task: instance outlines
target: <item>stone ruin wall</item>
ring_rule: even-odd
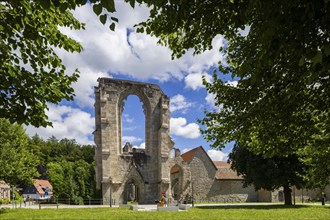
[[[95,159],[96,161],[96,178],[97,186],[102,189],[103,200],[104,204],[110,204],[110,197],[118,203],[125,202],[125,188],[128,181],[134,181],[137,185],[139,189],[139,203],[153,203],[155,198],[159,198],[161,191],[169,192],[170,184],[170,172],[168,164],[170,151],[173,147],[173,143],[170,138],[169,133],[169,99],[157,85],[105,78],[100,78],[98,87],[95,87],[95,117],[96,129],[94,132],[94,138],[96,145]],[[145,153],[147,156],[147,160],[143,167],[132,165],[132,159],[133,155],[125,154],[122,149],[122,113],[124,106],[124,100],[130,95],[137,95],[142,103],[145,115],[145,138],[146,144]]]

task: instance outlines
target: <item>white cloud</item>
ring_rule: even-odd
[[[184,118],[180,117],[178,118],[171,118],[170,121],[170,130],[171,134],[178,136],[180,136],[186,138],[194,139],[199,137],[200,135],[199,126],[195,123],[191,123],[187,124],[187,120]]]
[[[47,139],[52,136],[54,136],[58,139],[68,138],[69,139],[74,139],[80,144],[94,144],[92,137],[92,132],[94,131],[94,127],[95,119],[90,114],[79,109],[74,108],[67,106],[61,105],[55,106],[57,105],[48,104],[49,110],[46,114],[48,115],[49,119],[53,124],[53,127],[42,127],[38,128],[31,126],[26,126],[26,131],[28,135],[32,136],[37,133],[41,138]]]
[[[133,146],[133,148],[144,149],[145,149],[145,142],[142,143],[138,146]]]
[[[130,115],[128,114],[122,114],[122,118],[123,122],[129,123],[130,124],[134,122],[134,118],[130,117]]]
[[[187,80],[186,85],[190,88],[198,89],[201,85],[201,81],[195,81],[193,77],[198,77],[197,73],[205,73],[208,69],[217,65],[219,60],[223,61],[223,56],[219,51],[219,47],[223,45],[223,39],[220,35],[216,36],[212,42],[213,49],[193,57],[193,51],[189,50],[181,59],[171,60],[171,51],[167,48],[157,44],[157,39],[148,35],[135,33],[133,25],[138,23],[147,19],[149,14],[149,9],[142,5],[140,8],[137,4],[133,10],[127,3],[116,1],[117,12],[113,15],[119,18],[119,22],[116,26],[116,32],[110,31],[108,25],[102,25],[98,18],[94,13],[90,4],[84,6],[77,9],[74,13],[75,17],[86,24],[86,29],[77,31],[64,28],[60,28],[64,33],[80,42],[84,48],[81,53],[68,53],[61,49],[56,49],[57,53],[63,62],[67,69],[67,74],[72,73],[77,67],[80,71],[80,78],[73,86],[76,96],[74,102],[80,108],[92,110],[94,103],[94,88],[97,84],[98,77],[111,77],[118,74],[128,75],[138,80],[147,80],[152,79],[160,81],[174,80]],[[74,138],[78,143],[85,144],[93,144],[94,119],[91,114],[79,109],[67,106],[59,105],[61,106],[49,105],[49,110],[47,113],[54,127],[41,128],[27,127],[27,133],[31,135],[38,133],[41,137],[46,138],[53,135],[59,139],[64,138]],[[196,138],[200,136],[197,123],[187,123],[186,119],[182,118],[172,119],[172,134],[188,138]],[[183,110],[191,104],[185,101],[185,106],[182,104],[175,107]],[[193,76],[185,78],[191,74]]]
[[[238,81],[229,81],[224,84],[234,87],[237,87],[238,83]]]
[[[191,88],[192,90],[196,90],[206,87],[203,84],[202,80],[202,76],[205,76],[205,78],[207,82],[211,82],[212,78],[212,76],[206,73],[194,73],[186,76],[184,80],[186,85],[184,86],[187,88]]]
[[[213,108],[216,108],[215,104],[216,102],[216,95],[212,93],[207,93],[207,96],[205,98],[206,101],[209,106]]]
[[[142,141],[142,138],[133,136],[122,136],[122,143],[124,143],[124,144],[128,142],[130,143],[134,143],[137,142]]]
[[[77,82],[73,84],[73,87],[75,91],[75,103],[80,107],[91,107],[93,106],[95,101],[94,96],[94,86],[97,86],[97,79],[101,77],[110,77],[110,76],[104,73],[100,72],[94,72],[88,68],[81,68],[80,71],[80,76]]]
[[[239,29],[239,34],[244,37],[248,35],[250,31],[250,26],[246,25],[243,30],[239,28],[238,31]]]
[[[124,131],[133,131],[138,127],[136,126],[130,126],[128,127],[126,126],[121,129]]]
[[[57,53],[67,67],[68,73],[77,68],[80,70],[80,79],[74,86],[76,93],[76,102],[81,107],[93,107],[93,87],[97,84],[96,78],[119,74],[128,75],[138,80],[145,80],[154,79],[160,81],[165,81],[173,79],[182,79],[188,75],[193,74],[193,76],[187,78],[187,85],[196,89],[200,87],[201,81],[195,82],[194,77],[197,77],[196,73],[202,73],[206,71],[211,67],[217,66],[219,60],[223,60],[223,55],[219,52],[219,48],[223,43],[223,37],[217,35],[212,42],[213,49],[193,57],[193,51],[189,50],[182,58],[173,60],[171,58],[171,51],[166,47],[157,44],[158,39],[148,35],[135,32],[133,26],[138,23],[147,19],[149,14],[149,10],[145,5],[139,6],[137,4],[133,10],[127,3],[116,1],[117,12],[113,15],[119,18],[119,22],[116,26],[115,32],[110,31],[108,25],[102,25],[89,4],[79,8],[74,11],[75,17],[86,24],[85,29],[79,31],[62,28],[62,31],[69,36],[79,41],[83,45],[84,49],[81,53],[68,53],[61,49],[56,49]]]
[[[213,161],[227,161],[228,159],[228,154],[226,153],[221,152],[223,151],[213,150],[208,150],[207,152],[210,157]]]
[[[170,111],[172,112],[179,111],[179,109],[182,113],[186,113],[186,112],[189,108],[193,106],[193,103],[191,103],[187,102],[185,97],[183,95],[179,94],[176,95],[170,99]]]

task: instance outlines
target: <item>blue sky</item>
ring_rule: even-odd
[[[116,4],[117,10],[115,16],[120,19],[115,32],[111,32],[108,27],[101,24],[89,5],[79,8],[74,13],[75,17],[86,23],[86,30],[76,31],[62,28],[62,32],[75,39],[83,44],[84,50],[80,53],[68,53],[61,49],[55,49],[66,66],[68,75],[77,67],[80,71],[80,79],[73,85],[76,95],[75,100],[71,102],[64,101],[57,105],[49,104],[48,118],[53,122],[53,127],[37,128],[30,126],[25,127],[29,135],[37,134],[46,139],[51,136],[59,138],[74,138],[79,144],[93,144],[94,118],[94,86],[97,86],[97,78],[102,77],[108,77],[157,84],[171,100],[171,106],[170,135],[176,146],[183,152],[198,146],[203,146],[213,160],[226,160],[226,156],[231,151],[232,144],[228,145],[222,152],[209,148],[209,144],[204,140],[199,131],[198,119],[204,118],[204,109],[217,111],[212,94],[208,94],[202,83],[202,74],[209,80],[219,61],[224,63],[224,56],[219,51],[219,47],[223,45],[225,41],[221,36],[216,36],[212,43],[213,49],[196,56],[192,56],[192,51],[188,51],[184,56],[179,59],[171,60],[171,50],[157,44],[157,38],[133,32],[135,24],[148,18],[149,10],[144,6],[132,8],[119,0]],[[123,140],[131,142],[134,146],[143,147],[144,141],[144,117],[141,104],[136,96],[129,96],[125,104],[125,109],[123,113]],[[236,82],[228,76],[220,76],[220,78],[230,82],[234,87]]]

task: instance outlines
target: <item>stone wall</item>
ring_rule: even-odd
[[[168,166],[168,154],[174,143],[170,140],[169,131],[169,99],[157,85],[107,78],[100,78],[98,87],[95,87],[95,125],[94,138],[96,145],[95,157],[96,163],[96,176],[97,186],[102,189],[102,195],[105,204],[109,203],[109,198],[112,197],[119,203],[124,201],[125,196],[123,196],[128,181],[131,181],[130,175],[133,175],[131,171],[135,169],[141,177],[133,177],[139,183],[139,192],[143,193],[139,198],[139,203],[153,203],[155,198],[159,198],[161,190],[168,190],[170,180]],[[137,95],[143,104],[143,108],[145,115],[145,138],[146,146],[145,153],[147,156],[147,160],[144,166],[132,168],[132,158],[128,157],[122,150],[122,112],[124,108],[124,100],[130,95]],[[141,181],[143,185],[140,186]]]
[[[211,189],[215,179],[216,169],[216,168],[213,163],[205,153],[200,148],[196,151],[195,155],[192,159],[189,164],[191,172],[192,189],[194,198],[197,201],[202,201],[207,200],[208,195]]]
[[[251,187],[243,188],[242,180],[219,180],[215,179],[216,169],[215,165],[210,159],[205,151],[200,148],[198,148],[192,160],[189,164],[190,166],[192,179],[193,189],[193,196],[195,201],[200,202],[256,202],[258,199],[258,193]]]
[[[207,195],[208,201],[219,202],[256,202],[258,199],[258,193],[251,186],[244,188],[242,182],[239,180],[215,180]]]
[[[303,199],[305,201],[303,202],[314,201],[320,201],[321,195],[322,191],[323,192],[326,194],[327,200],[330,200],[330,187],[329,185],[323,189],[315,189],[311,190],[303,189],[296,189],[295,192],[295,198],[297,202],[302,202]],[[293,192],[292,193],[293,195]]]

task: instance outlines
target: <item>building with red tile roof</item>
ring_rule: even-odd
[[[193,197],[195,201],[232,202],[254,202],[258,201],[258,192],[256,192],[252,186],[244,188],[242,182],[243,178],[237,174],[234,170],[232,170],[229,163],[222,161],[213,161],[201,145],[189,151],[184,153],[180,156],[183,164],[185,163],[189,165],[190,180],[187,180],[185,184],[180,178],[180,172],[187,172],[175,164],[171,169],[171,180],[175,185],[175,192],[182,192],[187,194],[184,198]],[[189,181],[190,181],[191,188],[185,188],[188,184]]]
[[[52,192],[53,188],[49,181],[48,180],[36,179],[34,180],[33,181],[33,185],[31,185],[25,188],[23,192],[23,197],[27,197],[31,199],[42,200],[48,199],[51,198],[53,193]]]

